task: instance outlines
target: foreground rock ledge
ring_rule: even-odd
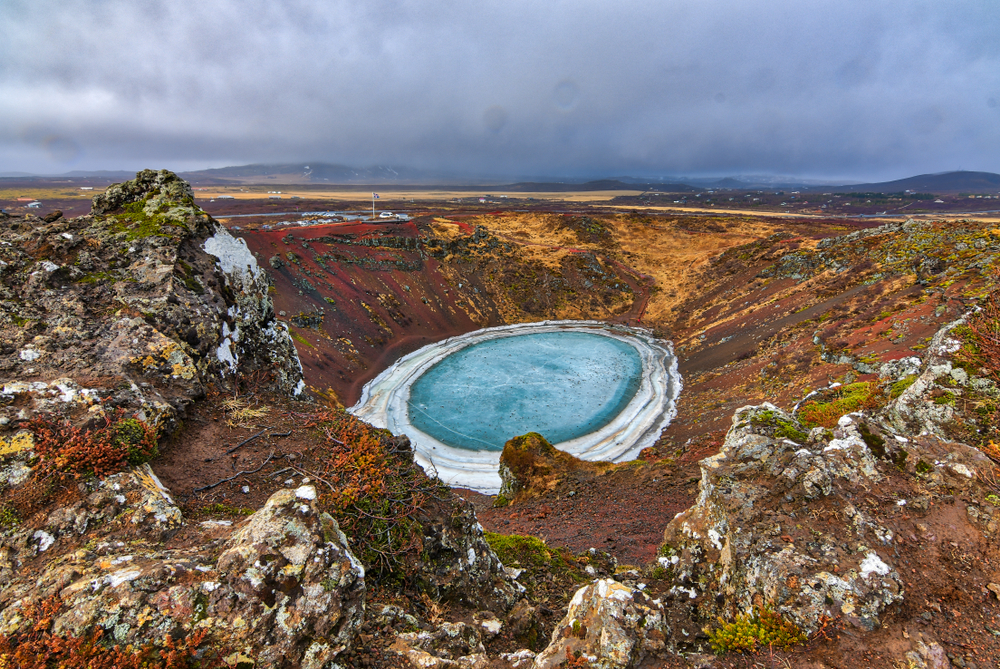
[[[316,490],[310,485],[278,492],[221,546],[222,551],[214,565],[203,548],[164,551],[145,549],[127,553],[120,542],[100,543],[91,551],[83,549],[56,558],[34,577],[15,577],[7,571],[0,606],[0,630],[12,634],[25,622],[19,614],[25,605],[57,594],[63,602],[52,631],[78,636],[98,626],[106,630],[116,643],[142,645],[153,639],[205,629],[214,647],[243,651],[257,658],[258,666],[319,668],[326,666],[352,643],[364,614],[365,574],[334,519],[315,508]],[[132,518],[142,532],[157,535],[164,525],[177,526],[182,518],[166,492],[152,494],[141,474],[125,473],[106,479],[71,518],[100,523],[105,515],[134,507],[124,505],[132,498],[140,502]],[[61,536],[78,533],[80,522],[62,522],[65,511],[50,517],[50,527],[27,536],[16,535],[3,543],[10,568],[50,549]],[[142,512],[149,505],[157,505],[154,514]]]

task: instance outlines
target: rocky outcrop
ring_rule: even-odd
[[[540,434],[532,432],[525,435],[512,438],[505,445],[500,457],[499,472],[501,487],[497,497],[498,505],[514,500],[519,493],[530,494],[543,490],[556,481],[563,473],[576,469],[596,469],[607,468],[607,463],[589,463],[555,448]]]
[[[195,206],[190,186],[168,171],[145,171],[95,197],[92,215],[72,219],[4,218],[0,221],[0,376],[11,380],[0,386],[0,423],[7,424],[39,412],[59,411],[85,423],[111,408],[122,407],[140,411],[144,418],[170,431],[187,405],[204,394],[208,382],[225,384],[234,371],[274,373],[276,385],[288,392],[301,391],[301,365],[285,327],[275,321],[266,276],[246,247]]]
[[[494,618],[475,620],[474,624],[444,622],[432,631],[403,633],[398,636],[391,649],[407,658],[412,665],[424,669],[485,669],[490,666],[490,660],[486,654],[483,642],[485,638],[492,638],[500,631],[502,624]]]
[[[738,409],[720,453],[701,462],[702,474],[696,505],[676,517],[666,528],[660,564],[676,581],[672,594],[683,600],[697,600],[701,608],[730,616],[765,604],[810,632],[816,629],[822,617],[840,615],[862,627],[873,630],[886,606],[903,599],[904,585],[893,565],[893,533],[854,503],[865,489],[878,484],[883,478],[876,459],[866,443],[863,418],[857,415],[844,416],[835,430],[813,429],[801,444],[784,435],[804,435],[803,427],[790,415],[769,404]],[[837,527],[811,520],[832,509],[842,516],[846,526]]]
[[[636,666],[646,657],[664,651],[670,630],[665,621],[661,602],[652,599],[643,592],[611,579],[601,579],[577,591],[570,603],[565,618],[555,627],[550,645],[536,657],[532,669],[551,669],[560,666],[568,660],[583,660],[596,669],[624,669]]]
[[[993,380],[981,370],[955,360],[954,356],[962,347],[962,339],[955,333],[966,324],[967,316],[942,327],[932,338],[921,366],[909,377],[912,382],[882,413],[883,424],[897,431],[912,434],[935,434],[941,436],[963,436],[963,429],[974,432],[976,427],[963,425],[965,418],[955,405],[958,398],[965,397],[993,400],[1000,398],[1000,391]]]
[[[181,523],[180,511],[147,468],[106,478],[84,502],[50,513],[45,529],[3,539],[1,551],[0,576],[4,585],[0,599],[0,631],[11,635],[26,623],[19,613],[28,605],[56,595],[61,601],[52,632],[79,636],[99,626],[115,643],[140,645],[204,629],[212,649],[228,648],[256,658],[259,666],[325,668],[352,643],[364,614],[364,569],[351,552],[334,519],[315,508],[316,490],[310,486],[277,492],[235,532],[186,549],[165,550],[155,545],[165,529],[176,529]],[[84,547],[46,560],[44,554],[58,552],[58,543],[84,534],[89,523],[110,523],[122,529]],[[144,538],[126,543],[114,540],[114,535]],[[221,526],[211,524],[209,534]]]
[[[423,527],[423,558],[417,572],[420,587],[434,599],[454,602],[499,614],[506,613],[520,597],[523,590],[509,574],[484,538],[483,529],[476,519],[474,509],[466,502],[456,499],[445,509],[421,519]]]

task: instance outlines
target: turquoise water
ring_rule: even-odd
[[[642,378],[642,365],[637,350],[625,342],[609,337],[582,332],[552,332],[522,335],[490,340],[461,349],[437,363],[411,385],[407,416],[415,427],[447,445],[464,449],[500,451],[510,438],[532,431],[538,432],[553,444],[583,436],[601,428],[618,415],[636,394]]]

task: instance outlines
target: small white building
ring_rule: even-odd
[[[29,208],[36,209],[40,207],[41,203],[40,201],[35,201],[28,203],[27,207]]]

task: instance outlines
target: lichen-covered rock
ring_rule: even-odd
[[[103,193],[93,196],[92,213],[96,215],[108,214],[122,209],[131,204],[141,202],[148,206],[151,202],[155,208],[164,203],[190,207],[194,205],[194,193],[190,185],[168,170],[146,170],[139,171],[134,180],[112,185]]]
[[[350,551],[347,541],[330,515],[318,513],[315,506],[316,490],[308,485],[295,490],[284,490],[274,494],[228,542],[216,565],[220,580],[229,587],[209,594],[207,613],[218,615],[231,623],[238,619],[244,621],[236,635],[240,642],[253,646],[263,666],[323,666],[348,647],[362,619],[364,611],[364,568]]]
[[[473,507],[466,502],[457,499],[446,508],[448,514],[424,519],[423,553],[426,557],[419,566],[417,577],[423,590],[436,600],[453,601],[499,614],[507,612],[520,597],[523,590],[507,572],[485,539],[482,526],[477,521]]]
[[[922,635],[913,640],[914,650],[906,652],[903,659],[908,669],[949,669],[952,665],[944,648],[936,641],[923,639]]]
[[[675,581],[674,596],[698,602],[699,608],[728,616],[765,604],[809,632],[815,630],[822,616],[839,615],[865,628],[874,629],[884,608],[903,598],[903,582],[891,564],[894,535],[878,519],[855,504],[862,492],[882,480],[877,461],[866,441],[866,427],[860,415],[843,416],[835,430],[813,429],[804,445],[775,434],[775,422],[801,432],[803,428],[794,418],[772,405],[739,408],[719,454],[701,461],[702,475],[696,504],[672,520],[665,531],[662,564]],[[815,519],[833,507],[841,518],[839,530]]]
[[[623,669],[636,666],[646,657],[664,650],[670,630],[666,625],[661,604],[644,593],[611,579],[601,579],[577,591],[570,603],[566,615],[553,631],[551,644],[534,659],[533,669],[552,669],[573,658],[587,659],[588,666],[598,669]]]
[[[482,632],[475,626],[460,622],[454,623],[444,622],[431,632],[409,632],[400,634],[391,647],[395,652],[407,658],[413,666],[425,669],[437,668],[446,669],[483,669],[490,665],[482,640]]]
[[[70,546],[94,527],[99,526],[110,532],[153,543],[159,542],[168,537],[182,525],[182,516],[172,497],[146,463],[131,470],[81,485],[85,496],[71,505],[58,508],[50,512],[40,528],[17,529],[6,536],[0,536],[0,552],[5,556],[0,562],[0,584],[12,578],[17,570],[42,553],[56,554],[64,551],[64,541]]]
[[[919,371],[919,377],[882,411],[883,420],[895,430],[907,434],[928,433],[942,435],[948,434],[950,425],[956,421],[957,415],[952,401],[938,399],[944,392],[956,397],[962,394],[962,386],[968,385],[969,377],[965,371],[952,365],[950,358],[961,346],[961,342],[952,335],[952,331],[965,323],[966,317],[943,326],[934,336],[927,350],[927,354]],[[941,380],[946,380],[949,386],[934,392]]]
[[[93,214],[72,219],[0,218],[0,378],[8,379],[0,389],[0,430],[42,412],[59,412],[82,424],[98,420],[106,408],[129,407],[169,432],[188,405],[205,393],[206,381],[224,382],[237,370],[274,372],[275,384],[286,392],[301,391],[302,368],[289,334],[274,316],[266,276],[244,246],[195,205],[190,186],[168,171],[146,171],[94,198]]]
[[[243,359],[256,360],[258,366],[273,369],[278,376],[277,381],[280,388],[297,395],[304,389],[303,371],[287,326],[276,320],[268,290],[270,286],[268,275],[262,270],[242,239],[235,238],[222,228],[217,226],[215,234],[205,240],[203,247],[207,253],[217,258],[217,264],[227,279],[227,285],[233,292],[233,303],[226,312],[229,319],[222,325],[222,338],[216,350],[216,357],[234,373]]]
[[[170,502],[168,493],[142,472],[119,475],[106,481],[83,503],[50,514],[44,530],[5,539],[0,548],[0,632],[11,634],[27,623],[21,614],[27,604],[58,595],[62,604],[53,621],[52,633],[78,636],[99,626],[114,643],[141,645],[203,629],[214,648],[232,648],[254,659],[258,666],[319,669],[332,666],[336,657],[349,646],[362,620],[364,608],[364,569],[351,553],[335,521],[315,507],[316,490],[311,486],[279,491],[221,546],[222,552],[217,561],[199,544],[186,549],[164,550],[149,541],[115,541],[109,533],[104,541],[88,543],[87,547],[58,554],[58,541],[85,532],[88,521],[148,528],[145,537],[159,524],[180,522],[179,512]],[[49,550],[55,555],[45,561],[45,568],[24,570],[9,557],[12,547],[24,564]],[[208,541],[208,547],[218,549],[217,542]]]

